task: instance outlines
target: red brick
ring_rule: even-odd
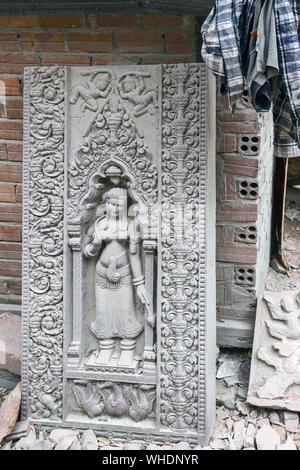
[[[92,60],[92,64],[95,65],[104,65],[114,61],[114,56],[110,55],[96,55],[98,56],[93,56]]]
[[[22,202],[22,186],[20,185],[21,186],[16,186],[15,192],[16,194],[16,202]]]
[[[16,202],[16,199],[15,188],[13,184],[6,183],[8,184],[0,183],[0,202]]]
[[[182,54],[189,53],[190,51],[190,44],[188,40],[184,35],[184,34],[177,32],[175,32],[165,33],[166,51],[167,53],[176,54]]]
[[[60,28],[68,28],[84,26],[85,21],[84,20],[84,15],[41,15],[40,18],[40,25],[47,28],[51,27]]]
[[[70,51],[74,51],[89,52],[91,53],[96,52],[112,52],[112,34],[88,33],[70,33],[67,38]]]
[[[224,227],[222,226],[217,225],[216,228],[216,241],[217,243],[221,243],[223,242],[224,234]]]
[[[220,139],[218,140],[217,145],[218,146],[217,151],[220,153],[232,153],[236,152],[237,148],[236,147],[236,136],[234,135],[222,135]]]
[[[65,47],[64,42],[23,42],[22,45],[23,50],[27,52],[34,52],[32,51],[39,52],[63,52],[65,51]]]
[[[223,184],[218,193],[218,200],[221,201],[234,201],[236,198],[236,190],[235,183],[233,180],[233,176],[234,175],[230,174],[223,173]]]
[[[257,222],[257,204],[244,204],[240,205],[226,204],[220,204],[217,211],[217,221],[228,222]]]
[[[9,289],[10,294],[19,295],[21,295],[22,291],[22,280],[20,279],[9,279],[8,283]]]
[[[0,16],[0,27],[28,27],[37,26],[37,16],[35,15],[13,15],[11,16]]]
[[[0,118],[0,139],[15,140],[22,140],[22,136],[23,124],[21,121],[5,120],[1,120]]]
[[[5,258],[10,259],[15,259],[20,260],[22,257],[22,244],[20,243],[13,243],[1,242],[0,245],[0,258],[3,259]]]
[[[256,122],[258,118],[258,114],[254,111],[250,111],[250,112],[245,111],[244,113],[240,114],[239,113],[233,114],[229,111],[222,111],[218,113],[219,120],[223,122]]]
[[[254,122],[248,123],[250,122],[224,122],[222,121],[218,124],[220,124],[220,128],[221,132],[226,133],[230,133],[239,134],[243,133],[250,134],[255,134],[259,131],[259,127],[258,123]]]
[[[0,144],[0,160],[7,160],[8,155],[7,154],[6,148],[4,143]]]
[[[234,232],[232,228],[228,226],[224,226],[224,239],[223,239],[225,244],[232,244],[234,240]]]
[[[221,110],[221,111],[226,110],[230,110],[228,94],[224,95],[222,95],[219,93],[218,93],[216,106],[217,110]],[[217,118],[218,120],[221,114],[220,111],[218,111],[217,112]]]
[[[20,78],[16,77],[4,77],[0,76],[0,93],[1,95],[5,94],[7,96],[21,96],[22,93],[21,82]],[[2,83],[2,81],[5,85],[4,87]]]
[[[0,50],[3,52],[15,52],[19,51],[19,45],[17,39],[17,35],[15,34],[10,34],[0,33]]]
[[[90,60],[89,56],[85,55],[72,55],[68,54],[64,55],[43,54],[42,56],[42,60],[43,64],[64,65],[89,65],[90,61]]]
[[[258,160],[256,159],[244,157],[224,157],[224,173],[231,173],[235,175],[247,176],[258,177]]]
[[[184,63],[189,62],[189,57],[178,56],[178,57],[163,55],[164,56],[156,55],[158,56],[154,56],[148,57],[146,56],[141,58],[142,65],[143,64],[163,64]]]
[[[31,62],[33,63],[21,64],[15,64],[9,63],[5,64],[5,63],[0,64],[0,74],[6,73],[7,74],[15,74],[22,75],[24,72],[24,67],[30,66],[34,66],[36,65],[36,61],[35,63]]]
[[[120,52],[131,53],[156,53],[163,52],[163,46],[162,35],[157,33],[135,33],[132,32],[128,33],[120,33],[116,34],[116,38],[118,49],[119,47]]]
[[[60,32],[34,32],[30,31],[28,32],[23,32],[20,34],[20,38],[22,42],[64,42],[64,34]]]
[[[36,65],[40,62],[39,61],[37,56],[33,54],[13,53],[9,53],[5,54],[0,54],[0,63],[3,64],[25,64],[28,66],[32,65]],[[4,69],[4,73],[14,73],[12,72],[5,72],[5,67]],[[3,73],[1,69],[0,71],[2,73]]]
[[[12,163],[8,164],[0,162],[0,181],[9,182],[22,182],[22,165],[18,163]]]
[[[217,245],[216,256],[217,261],[221,262],[244,263],[251,264],[255,264],[257,260],[257,252],[256,247],[252,247],[228,245]]]
[[[154,28],[158,27],[161,28],[168,27],[166,28],[177,27],[181,27],[183,24],[183,17],[178,15],[160,14],[144,14],[143,17],[143,22],[144,26]]]
[[[111,28],[118,27],[124,28],[133,27],[137,26],[139,16],[135,14],[122,14],[124,13],[112,14],[107,13],[105,14],[101,14],[89,15],[89,19],[92,27],[107,27]]]
[[[19,226],[11,225],[2,225],[1,223],[0,228],[0,241],[21,241],[21,230]]]
[[[10,143],[6,143],[6,151],[8,156],[8,160],[11,161],[22,161],[22,156],[23,148],[22,144]]]
[[[22,274],[22,265],[20,261],[4,260],[0,260],[0,275],[3,276],[15,276],[20,277]]]

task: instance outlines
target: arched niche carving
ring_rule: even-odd
[[[68,353],[69,359],[77,364],[84,363],[87,370],[95,370],[119,372],[123,373],[132,372],[140,372],[153,373],[155,369],[155,360],[154,345],[155,335],[154,326],[155,322],[154,307],[155,276],[157,227],[157,204],[152,192],[145,195],[143,188],[144,178],[142,169],[146,162],[142,162],[141,169],[137,166],[133,167],[127,163],[116,158],[108,158],[98,165],[96,169],[89,175],[85,192],[83,192],[78,205],[77,214],[73,214],[72,223],[68,222],[68,243],[72,250],[73,262],[73,338]],[[87,347],[90,330],[97,336],[93,328],[82,327],[82,319],[84,299],[83,290],[83,272],[86,268],[87,261],[84,255],[84,249],[89,239],[89,235],[97,218],[97,209],[101,203],[103,193],[107,193],[114,188],[122,188],[128,195],[128,220],[132,223],[137,221],[141,231],[142,263],[143,284],[145,288],[148,304],[142,305],[137,299],[138,287],[135,287],[134,301],[139,319],[143,326],[136,340],[121,339],[116,343],[113,339],[99,340],[100,349],[95,349],[95,337]],[[100,362],[100,354],[103,349],[118,349],[123,353],[122,347],[133,350],[139,359],[123,361],[119,364],[115,364],[114,358],[111,353],[103,354]],[[96,285],[92,294],[97,299],[96,292],[98,288]],[[95,311],[99,313],[96,299],[95,304]],[[86,349],[91,350],[91,354],[85,354]],[[157,174],[154,166],[151,174]],[[92,264],[95,271],[97,264]],[[89,282],[89,292],[91,292],[91,287]],[[110,296],[116,295],[111,291]],[[135,280],[132,278],[133,285]]]

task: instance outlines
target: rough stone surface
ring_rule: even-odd
[[[21,375],[21,325],[22,324],[21,317],[17,315],[9,313],[4,313],[0,315],[0,369],[4,369],[16,375]]]
[[[276,450],[297,450],[297,447],[290,436],[289,435],[285,443],[283,444],[278,445],[276,448]]]
[[[257,431],[256,438],[257,449],[260,450],[276,450],[277,446],[280,445],[280,437],[277,433],[272,427],[268,425],[264,425]]]
[[[84,431],[82,435],[82,450],[98,450],[97,439],[97,438],[93,430],[89,429],[89,430]]]
[[[236,450],[240,450],[243,448],[245,432],[246,430],[245,426],[244,421],[243,419],[238,420],[240,421],[235,422],[233,428],[234,434],[234,438],[233,438]]]
[[[14,427],[16,423],[19,411],[21,400],[21,386],[22,385],[18,384],[13,391],[8,394],[3,403],[0,409],[0,444],[5,437],[10,434]]]
[[[266,290],[258,304],[253,349],[249,390],[247,399],[248,403],[258,406],[295,411],[300,411],[300,402],[298,398],[300,393],[299,364],[298,358],[300,350],[300,289],[291,291],[282,290],[270,292]],[[292,427],[298,424],[290,418],[288,423]]]
[[[219,380],[217,380],[216,389],[216,396],[217,404],[219,405],[223,405],[227,408],[230,409],[234,409],[235,407],[235,400],[237,389],[238,388],[234,385],[230,387],[226,386],[223,381]]]

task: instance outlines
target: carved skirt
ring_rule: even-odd
[[[100,339],[109,339],[113,338],[130,339],[136,338],[140,334],[143,329],[143,325],[138,320],[136,316],[136,311],[134,294],[131,271],[129,265],[119,268],[115,271],[120,274],[119,278],[117,282],[113,282],[107,278],[107,268],[98,263],[96,268],[95,283],[96,317],[95,321],[91,323],[90,329],[96,337]]]

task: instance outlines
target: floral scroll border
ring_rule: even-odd
[[[24,135],[23,158],[23,247],[22,270],[23,277],[22,298],[22,330],[23,346],[22,369],[22,398],[21,415],[24,420],[28,415],[53,421],[60,421],[62,416],[62,400],[63,386],[62,365],[63,343],[63,246],[64,192],[64,107],[65,67],[35,67],[24,69],[24,122],[23,127]],[[40,191],[43,196],[37,195]]]

